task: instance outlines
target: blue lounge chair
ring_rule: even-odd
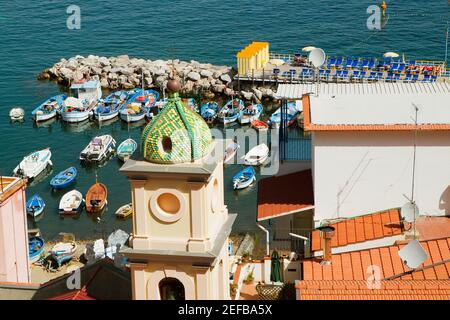
[[[393,82],[393,74],[391,73],[389,73],[387,77],[383,79],[387,82]]]
[[[367,72],[366,71],[362,71],[362,73],[361,71],[358,77],[358,81],[359,80],[363,81],[366,77]]]
[[[424,76],[421,82],[427,83],[431,82],[431,76],[429,75],[424,75]]]
[[[412,75],[412,77],[411,82],[414,83],[418,81],[419,79],[419,75],[417,74],[416,74]]]
[[[436,82],[437,80],[437,75],[435,75],[431,77],[431,82]]]
[[[347,80],[350,78],[348,77],[349,73],[348,70],[344,70],[339,74],[337,75],[339,76],[337,76],[339,80]]]
[[[388,57],[386,58],[384,58],[383,66],[391,65],[392,62],[392,58]]]
[[[399,64],[397,63],[393,63],[392,66],[391,71],[394,72],[398,72],[399,66]]]
[[[336,67],[338,67],[342,66],[343,59],[341,58],[337,58],[336,62],[335,66],[336,64]]]
[[[400,81],[400,79],[401,75],[398,73],[396,74],[394,74],[393,81],[394,82]]]
[[[415,66],[416,64],[416,60],[410,60],[409,63],[410,66]]]
[[[369,81],[376,81],[377,79],[377,73],[375,72],[370,72],[370,74],[368,78],[366,79]]]
[[[376,61],[373,59],[371,59],[368,64],[368,68],[370,69],[374,68],[375,64],[376,66]]]
[[[403,72],[404,68],[405,70],[406,64],[404,63],[400,63],[398,70],[399,73]]]
[[[360,59],[356,58],[354,59],[353,59],[351,67],[353,68],[357,67],[358,63],[359,65],[359,60]]]
[[[349,68],[351,68],[352,62],[353,60],[350,58],[346,58],[346,63],[345,61],[344,67],[348,69]]]
[[[369,60],[365,59],[363,59],[361,66],[362,69],[367,68],[368,68],[369,62]]]
[[[325,69],[327,70],[323,70],[322,74],[320,74],[320,69],[319,72],[319,76],[321,80],[325,80],[328,81],[331,74],[331,70],[329,69]]]
[[[404,78],[403,81],[404,82],[412,82],[412,75],[409,73],[407,73]]]
[[[333,67],[337,66],[336,65],[336,59],[335,57],[331,57],[328,63],[328,68]]]

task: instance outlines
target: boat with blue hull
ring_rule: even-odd
[[[51,250],[51,256],[58,266],[59,267],[63,264],[71,260],[74,256],[76,252],[77,246],[75,242],[58,242]]]
[[[244,102],[240,99],[232,99],[226,103],[220,111],[218,115],[218,118],[221,123],[226,124],[235,122],[239,117],[240,113],[244,107]]]
[[[209,123],[213,122],[216,118],[219,111],[219,107],[218,103],[214,102],[208,102],[204,104],[203,104],[200,109],[200,114],[204,120],[208,123]]]
[[[256,180],[256,175],[255,171],[253,167],[247,167],[235,174],[233,177],[233,187],[235,190],[247,188],[249,186]]]
[[[297,117],[301,111],[301,107],[294,101],[290,101],[292,102],[287,102],[286,111],[287,112],[283,113],[283,117],[285,126],[290,126],[296,122]],[[272,128],[279,128],[281,123],[281,116],[282,110],[280,106],[270,117],[270,124]]]
[[[35,237],[30,237],[28,241],[29,253],[29,261],[30,263],[34,263],[38,261],[45,251],[45,242],[43,238],[39,236],[33,236]]]
[[[36,217],[43,213],[45,207],[45,203],[43,199],[37,194],[34,194],[26,203],[26,208],[27,214],[33,217]]]
[[[45,101],[32,111],[32,116],[35,122],[41,122],[49,120],[56,117],[62,107],[63,102],[68,97],[62,94],[61,95],[57,95],[50,98]]]
[[[128,96],[128,91],[117,91],[107,96],[104,100],[100,100],[99,104],[97,106],[94,110],[94,118],[99,122],[110,120],[118,116],[120,108],[125,101],[127,100]]]
[[[249,124],[253,121],[259,119],[263,111],[263,107],[262,104],[253,104],[248,106],[241,110],[238,120],[240,124]]]
[[[134,94],[124,103],[119,112],[120,118],[127,122],[136,122],[141,120],[145,118],[148,111],[150,107],[154,105],[159,98],[159,93],[153,90],[140,90]]]
[[[67,187],[75,181],[77,176],[77,170],[75,167],[71,167],[59,173],[51,179],[50,184],[53,189],[63,189]]]

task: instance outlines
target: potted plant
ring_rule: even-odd
[[[252,270],[251,273],[250,271],[244,281],[245,284],[249,284],[253,283],[254,279],[253,272]]]
[[[250,259],[250,254],[247,252],[246,252],[242,255],[242,259],[241,259],[243,263],[245,263],[249,261]]]
[[[234,298],[236,294],[237,290],[237,284],[233,283],[231,284],[230,285],[230,294],[232,298]]]

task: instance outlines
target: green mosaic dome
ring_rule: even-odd
[[[148,161],[156,163],[169,164],[189,162],[199,159],[205,156],[210,150],[212,139],[210,130],[208,126],[200,116],[182,103],[177,92],[172,92],[166,105],[154,119],[147,125],[143,131],[141,139],[141,152],[144,158]]]

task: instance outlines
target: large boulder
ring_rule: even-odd
[[[220,76],[220,80],[221,80],[227,84],[231,82],[232,80],[229,74],[223,74]]]
[[[62,77],[63,78],[67,80],[73,79],[74,73],[75,72],[70,69],[64,67],[59,70],[59,73]]]
[[[203,69],[202,71],[201,69],[200,75],[203,77],[208,78],[213,76],[213,72],[207,69]]]
[[[199,73],[197,72],[192,71],[187,74],[188,79],[193,80],[191,81],[196,81],[200,80],[201,77]]]

